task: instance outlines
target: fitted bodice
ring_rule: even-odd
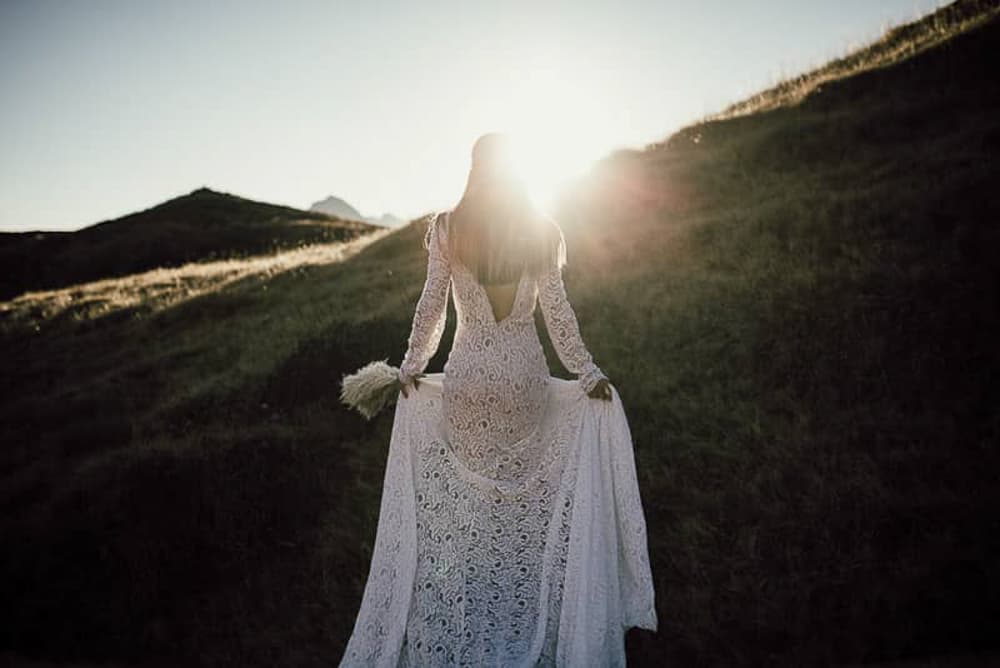
[[[456,452],[470,469],[492,478],[504,480],[516,478],[530,468],[533,461],[530,439],[544,410],[549,371],[535,326],[533,314],[537,300],[537,280],[525,274],[520,277],[510,313],[497,322],[485,289],[462,263],[456,262],[452,264],[451,282],[458,321],[453,345],[444,368],[443,403],[446,431]]]
[[[580,336],[577,321],[565,293],[558,261],[537,277],[523,272],[518,281],[512,309],[498,322],[485,289],[462,262],[447,255],[449,217],[446,213],[431,220],[424,240],[429,252],[427,277],[415,314],[408,349],[400,368],[400,378],[404,383],[424,369],[443,334],[448,296],[452,293],[458,320],[453,345],[445,365],[442,396],[445,433],[458,459],[470,470],[498,481],[514,482],[536,469],[543,451],[532,441],[545,408],[546,386],[550,374],[535,325],[534,312],[536,304],[540,305],[552,343],[565,367],[578,374],[583,391],[589,391],[604,375],[593,361]]]
[[[498,321],[495,315],[485,287],[478,282],[470,270],[461,261],[456,261],[451,264],[452,283],[459,326],[469,323],[479,323],[501,328],[509,321],[533,321],[533,315],[537,297],[537,280],[525,273],[521,275],[516,285],[513,303],[508,314]]]

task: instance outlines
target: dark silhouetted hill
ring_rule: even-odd
[[[205,188],[199,188],[186,195],[172,199],[148,209],[71,232],[25,232],[0,234],[0,300],[28,290],[49,289],[104,278],[128,275],[153,268],[177,266],[188,262],[253,255],[315,243],[346,240],[375,229],[372,225],[313,212],[251,200]]]

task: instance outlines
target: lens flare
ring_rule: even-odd
[[[609,104],[600,104],[599,91],[593,90],[592,85],[574,82],[563,69],[535,64],[518,71],[518,76],[505,91],[506,96],[490,95],[490,111],[486,116],[494,126],[502,128],[507,139],[511,166],[539,207],[551,213],[562,190],[589,169],[612,145],[610,138],[618,131],[619,119],[615,118]]]

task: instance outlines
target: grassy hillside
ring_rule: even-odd
[[[93,225],[74,232],[38,232],[0,233],[0,299],[7,299],[28,290],[51,289],[104,278],[123,276],[159,267],[172,267],[195,261],[238,257],[294,248],[313,243],[347,240],[378,228],[362,222],[342,220],[325,214],[255,201],[200,187],[186,195],[172,199],[143,211]]]
[[[853,51],[818,68],[787,79],[772,87],[731,105],[715,116],[715,118],[731,118],[739,115],[764,111],[800,102],[804,97],[818,91],[825,82],[844,78],[860,72],[896,63],[950,39],[956,34],[989,21],[1000,9],[997,0],[961,0],[952,3],[916,21],[892,28],[880,39],[864,48]]]
[[[631,423],[647,520],[661,631],[629,634],[629,661],[638,666],[830,665],[995,651],[1000,606],[998,506],[998,244],[995,154],[1000,143],[1000,85],[988,64],[1000,41],[1000,21],[990,18],[899,62],[831,81],[795,104],[695,125],[648,149],[610,157],[563,207],[569,252],[566,283],[589,347],[621,393]],[[426,267],[420,222],[328,250],[326,259],[247,274],[181,299],[161,285],[153,307],[124,299],[110,312],[16,304],[0,331],[6,380],[0,417],[0,543],[0,650],[57,661],[110,661],[120,665],[319,666],[338,661],[356,614],[371,555],[392,413],[367,422],[337,405],[340,375],[374,359],[400,360]],[[453,333],[455,312],[430,370],[441,370]],[[545,342],[553,372],[566,375]],[[69,300],[63,292],[48,297],[50,305]]]

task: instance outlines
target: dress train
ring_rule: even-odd
[[[548,377],[544,415],[526,442],[540,455],[529,459],[532,469],[494,479],[465,465],[461,452],[450,445],[442,401],[444,373],[426,374],[408,397],[398,397],[391,436],[373,556],[359,614],[340,665],[347,666],[468,665],[523,666],[625,666],[624,632],[632,626],[656,631],[657,623],[644,517],[638,488],[631,435],[620,397],[613,385],[611,401],[589,398],[578,382]]]

